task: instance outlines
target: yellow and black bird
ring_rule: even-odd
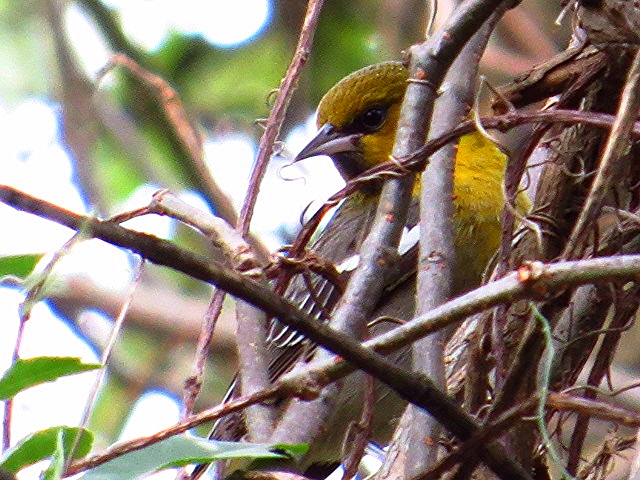
[[[408,79],[408,70],[400,62],[385,62],[361,69],[339,81],[321,100],[317,113],[318,134],[298,155],[296,161],[319,155],[328,155],[344,179],[348,180],[389,159],[394,141],[399,114]],[[498,247],[501,229],[499,218],[504,203],[502,184],[506,157],[491,142],[478,132],[461,137],[455,164],[454,181],[454,220],[456,256],[453,291],[459,294],[479,284],[483,271]],[[382,185],[374,183],[348,197],[311,247],[312,252],[323,261],[331,261],[345,277],[352,270],[360,247],[373,221]],[[318,438],[314,439],[306,456],[290,468],[303,471],[312,465],[340,462],[342,441],[349,423],[358,418],[363,401],[363,380],[353,373],[351,380],[342,385],[338,409]],[[306,311],[324,319],[334,308],[339,296],[332,282],[318,275],[313,276],[313,294],[309,293],[308,284],[299,279],[292,282],[286,297]],[[413,316],[415,287],[415,261],[388,283],[394,287],[385,293],[375,313],[375,317],[386,316],[408,320]],[[299,337],[273,321],[270,340],[273,357],[271,376],[275,380],[307,354],[309,349]],[[381,385],[377,393],[376,414],[373,423],[373,440],[383,443],[388,440],[394,427],[393,419],[401,414],[405,404]],[[246,431],[242,414],[225,418],[215,426],[211,438],[223,440],[239,440]],[[418,223],[418,179],[408,217],[408,228]],[[369,333],[374,336],[391,326],[382,322]],[[523,195],[519,200],[519,208],[524,211],[529,203]],[[407,360],[409,352],[405,352],[399,361]]]

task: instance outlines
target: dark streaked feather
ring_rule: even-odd
[[[343,202],[329,224],[316,240],[311,248],[312,252],[321,260],[330,260],[337,266],[344,260],[357,254],[374,218],[377,205],[377,197],[357,193]],[[294,277],[284,296],[293,303],[297,303],[305,313],[325,322],[328,316],[334,309],[341,295],[340,289],[325,277],[311,271],[307,271]],[[297,362],[308,360],[315,349],[303,336],[274,320],[270,324],[268,350],[272,356],[269,371],[270,380],[276,380],[283,374],[291,370]],[[239,412],[217,421],[210,435],[212,439],[231,441],[241,440],[247,433],[243,414]],[[398,266],[388,280],[388,285],[398,286],[415,271],[417,248],[412,248],[400,259]],[[224,401],[225,402],[240,395],[240,385],[236,378],[231,384]],[[414,201],[410,213],[410,226],[417,222],[417,201]],[[345,271],[340,274],[346,280],[352,271]],[[387,302],[381,299],[381,305]]]

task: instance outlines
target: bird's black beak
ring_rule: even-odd
[[[362,134],[346,134],[338,129],[330,123],[326,123],[320,129],[316,135],[298,154],[293,161],[294,163],[307,158],[320,155],[326,155],[335,158],[341,154],[352,152],[358,152],[360,148],[359,140]]]

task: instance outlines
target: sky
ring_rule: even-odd
[[[0,146],[3,182],[75,212],[85,213],[82,198],[73,184],[71,163],[60,143],[59,107],[40,98],[28,98],[13,108],[4,108],[0,96],[0,126],[5,134]],[[149,14],[149,0],[107,0],[106,4],[119,10],[125,31],[131,32],[136,42],[150,50],[158,48],[169,29],[198,34],[219,47],[235,46],[257,36],[270,19],[270,0],[187,0],[176,10],[174,0],[154,0],[153,15]],[[263,235],[272,248],[279,246],[279,237],[273,231],[273,211],[292,211],[291,217],[285,221],[290,228],[298,219],[299,212],[312,200],[321,201],[341,187],[340,178],[327,159],[289,167],[284,159],[270,165],[252,229]],[[87,372],[33,388],[18,395],[15,400],[11,439],[15,442],[31,432],[55,425],[77,425],[96,374]],[[23,358],[45,355],[79,356],[86,362],[98,362],[95,352],[51,311],[45,303],[39,302],[28,324],[20,353]],[[56,251],[72,234],[71,230],[40,218],[19,212],[0,203],[0,216],[8,227],[0,237],[0,255]],[[127,254],[98,241],[88,241],[75,248],[58,266],[58,274],[86,272],[94,281],[126,289],[132,277],[132,260]],[[246,182],[255,154],[255,146],[242,136],[232,136],[222,140],[206,142],[205,149],[211,171],[239,206],[246,189]],[[179,405],[161,392],[148,392],[136,405],[122,434],[123,439],[151,433],[178,421]],[[72,44],[80,47],[78,53],[86,70],[93,75],[105,65],[109,53],[89,22],[73,4],[67,11],[65,17]],[[18,309],[25,296],[18,289],[0,286],[0,373],[9,367],[18,324]],[[171,219],[149,216],[136,221],[136,227],[163,237],[169,236],[172,229]],[[309,140],[316,129],[311,117],[307,123],[295,129],[286,140],[287,148],[295,153]],[[148,185],[136,192],[121,210],[147,205],[151,194],[160,186]],[[214,159],[236,157],[237,169],[222,168]],[[38,478],[42,464],[20,474],[21,480]],[[205,205],[196,195],[185,192],[182,197],[198,206]],[[107,327],[111,319],[93,318]],[[169,472],[156,478],[175,478]]]

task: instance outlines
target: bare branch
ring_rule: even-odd
[[[453,142],[431,156],[421,180],[420,225],[420,253],[417,279],[416,314],[425,313],[457,293],[455,284],[456,254],[456,233],[453,226],[454,208],[454,162],[457,147]],[[431,123],[429,136],[433,138],[451,130],[467,115],[474,100],[478,65],[491,33],[497,22],[509,7],[505,4],[497,8],[488,20],[468,42],[454,61],[444,81]],[[437,440],[441,434],[441,426],[431,417],[412,407],[410,444],[415,446],[408,451],[404,474],[412,476],[424,471],[437,460],[439,445]],[[427,339],[414,343],[412,352],[413,370],[423,372],[437,383],[446,392],[444,349],[448,335],[442,330]]]
[[[255,168],[253,169],[246,198],[241,211],[238,224],[243,236],[247,234],[259,190],[259,185],[266,171],[267,164],[272,154],[273,146],[278,136],[292,96],[295,90],[300,73],[307,60],[311,47],[316,29],[319,16],[324,0],[310,0],[308,5],[300,35],[293,58],[278,91],[274,105],[270,113],[266,129],[260,140]]]

